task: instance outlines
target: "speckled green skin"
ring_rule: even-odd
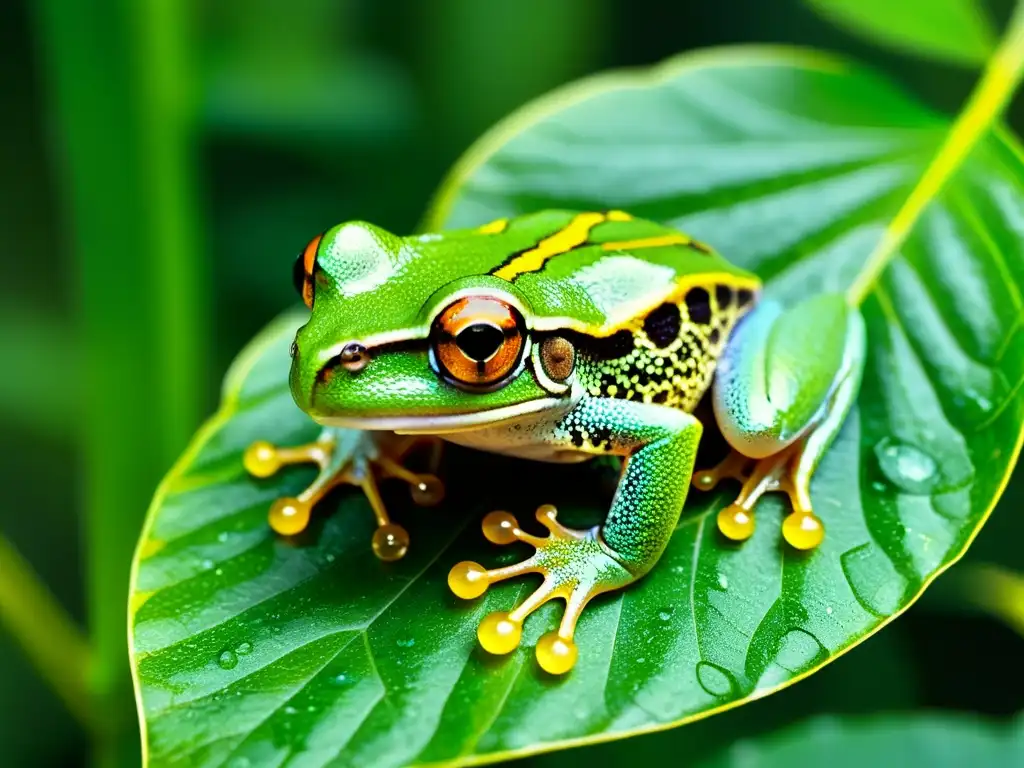
[[[732,344],[729,337],[754,305],[760,284],[707,247],[661,225],[614,214],[547,211],[480,228],[401,238],[364,223],[341,224],[325,234],[316,254],[314,308],[309,322],[297,333],[291,377],[292,396],[305,411],[325,425],[433,434],[479,448],[555,461],[574,460],[599,453],[623,456],[624,471],[605,524],[591,535],[559,541],[548,578],[579,586],[581,573],[599,574],[589,594],[621,586],[649,572],[664,550],[683,507],[702,427],[690,412],[713,380],[718,359],[728,360],[727,384],[717,387],[716,413],[730,441],[755,444],[761,452],[786,444],[820,419],[844,367],[863,358],[862,343],[843,326],[860,322],[855,310],[837,313],[834,300],[803,307],[793,316],[770,309]],[[429,352],[431,323],[454,299],[467,295],[497,295],[521,311],[533,349],[552,334],[570,340],[577,354],[571,379],[553,385],[529,351],[511,378],[488,391],[468,391],[441,376]],[[371,361],[357,373],[339,366],[339,350],[353,341],[368,348]],[[777,390],[788,393],[782,408],[772,403]],[[822,339],[814,329],[830,328]]]

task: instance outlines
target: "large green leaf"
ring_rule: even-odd
[[[809,5],[837,24],[881,44],[909,53],[963,65],[979,65],[984,63],[995,47],[996,36],[981,0],[805,0]]]
[[[300,315],[287,315],[252,343],[229,375],[222,409],[161,486],[150,512],[134,574],[132,626],[135,669],[151,763],[325,765],[476,762],[677,725],[770,693],[811,673],[901,613],[932,579],[960,556],[986,518],[1016,457],[1024,408],[1021,284],[1024,280],[1024,165],[1010,137],[986,137],[923,217],[863,305],[871,347],[859,402],[813,483],[812,498],[829,531],[819,550],[799,556],[780,544],[781,500],[762,501],[755,537],[740,547],[720,539],[712,516],[737,489],[691,495],[673,539],[657,568],[637,586],[596,601],[580,621],[580,663],[567,679],[554,680],[537,671],[530,646],[557,621],[560,608],[550,604],[528,622],[524,647],[507,659],[490,659],[475,646],[475,625],[487,611],[511,607],[525,586],[509,583],[466,605],[448,595],[444,575],[461,558],[497,563],[518,554],[486,545],[476,521],[489,508],[509,508],[525,519],[539,502],[556,502],[569,522],[600,521],[610,498],[606,469],[531,464],[465,451],[449,454],[447,505],[430,513],[410,509],[400,493],[390,503],[414,538],[408,558],[393,565],[376,562],[367,546],[372,529],[367,503],[355,492],[341,492],[323,509],[311,534],[295,544],[279,540],[265,526],[269,500],[301,488],[311,475],[300,468],[263,482],[246,477],[240,455],[251,440],[300,441],[316,434],[286,392],[287,347]],[[514,116],[468,154],[440,195],[431,224],[466,225],[545,207],[620,208],[686,228],[766,279],[768,293],[785,301],[850,284],[941,143],[949,125],[874,75],[819,56],[771,51],[739,51],[686,57],[645,75],[602,77],[562,91]]]
[[[827,765],[831,768],[861,768],[868,763],[876,768],[904,768],[915,765],[937,768],[961,768],[965,766],[1024,766],[1024,717],[1019,716],[1010,723],[989,722],[977,717],[951,713],[935,713],[926,715],[891,715],[866,718],[818,718],[753,742],[741,740],[715,758],[699,762],[696,768],[782,768]]]

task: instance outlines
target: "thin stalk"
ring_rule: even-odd
[[[83,370],[73,372],[84,403],[80,434],[85,473],[83,500],[90,634],[94,652],[91,679],[95,708],[105,719],[95,758],[103,766],[138,762],[137,744],[124,739],[134,725],[125,625],[130,561],[147,502],[159,478],[200,420],[206,321],[199,255],[191,81],[188,71],[186,4],[172,0],[107,0],[86,4],[44,0],[34,4],[62,164],[57,168],[70,227],[78,281],[78,314]]]
[[[966,565],[955,569],[946,577],[946,584],[939,594],[945,602],[981,611],[1001,621],[1024,638],[1024,575],[993,565]]]
[[[847,297],[851,304],[860,305],[873,289],[883,272],[906,240],[927,205],[939,194],[946,183],[957,171],[979,140],[999,117],[1020,81],[1024,68],[1024,3],[1019,3],[999,46],[987,63],[984,73],[962,112],[958,116],[938,152],[890,224],[854,282],[847,291]]]
[[[86,680],[89,652],[85,636],[9,541],[0,533],[0,622],[19,644],[44,679],[49,683],[71,712],[88,731],[95,727],[90,692]]]

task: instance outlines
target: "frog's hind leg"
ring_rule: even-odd
[[[423,506],[431,506],[441,502],[445,488],[434,474],[440,449],[440,439],[381,434],[325,428],[315,441],[300,446],[280,447],[261,441],[251,444],[242,458],[246,470],[255,477],[267,478],[286,465],[312,463],[320,470],[312,483],[297,496],[277,499],[271,506],[268,515],[269,524],[279,535],[296,535],[308,527],[313,507],[336,486],[346,484],[360,487],[370,503],[377,525],[372,541],[373,552],[382,560],[390,561],[402,558],[408,549],[409,537],[405,529],[391,520],[379,492],[378,481],[394,477],[408,484],[413,502]],[[425,441],[429,442],[432,454],[431,474],[416,474],[401,463],[413,449]]]
[[[473,562],[458,563],[449,574],[448,583],[454,593],[465,600],[481,596],[492,583],[536,572],[544,577],[542,585],[512,611],[489,614],[478,627],[478,640],[487,651],[497,654],[511,653],[519,643],[523,620],[545,602],[559,597],[567,602],[559,630],[545,634],[536,645],[536,659],[543,669],[552,674],[564,674],[572,668],[578,654],[573,639],[579,617],[592,597],[624,587],[642,577],[655,565],[671,538],[682,508],[702,427],[693,415],[662,406],[623,400],[584,397],[549,437],[553,446],[584,446],[590,453],[624,456],[622,475],[604,524],[585,530],[568,529],[557,521],[555,508],[547,504],[537,509],[537,518],[551,533],[546,537],[536,537],[521,530],[514,517],[505,512],[492,513],[483,520],[484,535],[495,544],[508,544],[519,539],[536,547],[535,554],[519,564],[488,570]]]
[[[847,307],[841,297],[828,295],[808,300],[784,314],[776,305],[755,311],[730,342],[714,391],[716,419],[733,450],[717,467],[694,473],[693,484],[701,490],[711,490],[723,479],[737,479],[743,484],[735,502],[719,512],[718,527],[727,538],[742,541],[754,532],[754,507],[762,495],[776,490],[788,494],[793,510],[783,522],[783,538],[796,549],[811,549],[823,541],[824,525],[813,511],[809,490],[810,479],[844,422],[858,391],[863,364],[865,338],[863,322],[857,310]]]

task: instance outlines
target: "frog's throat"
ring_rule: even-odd
[[[375,431],[388,431],[400,434],[423,434],[440,435],[474,430],[493,426],[550,411],[563,411],[572,405],[564,397],[547,397],[507,406],[459,414],[387,416],[359,416],[337,417],[315,416],[315,420],[324,426]]]

